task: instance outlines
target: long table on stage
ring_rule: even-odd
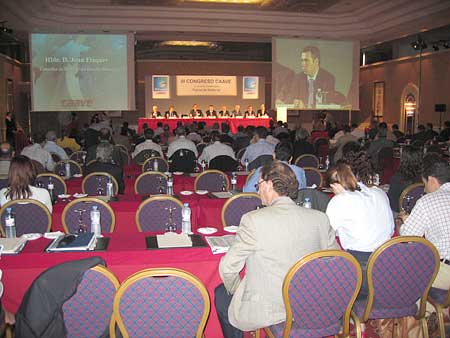
[[[177,123],[180,122],[183,124],[195,122],[205,122],[207,126],[211,126],[215,123],[220,123],[224,122],[230,125],[231,132],[236,133],[239,125],[242,125],[244,128],[250,125],[257,127],[258,126],[263,126],[268,128],[270,124],[270,118],[138,118],[138,133],[142,133],[144,123],[146,123],[149,128],[153,129],[157,129],[157,122],[162,122],[164,126],[164,124],[168,124],[171,131],[177,127]]]

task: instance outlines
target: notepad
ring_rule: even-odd
[[[179,234],[172,232],[168,232],[164,234],[155,236],[157,237],[158,248],[167,248],[188,247],[192,247],[192,241],[188,234]]]
[[[51,252],[58,251],[81,251],[94,250],[96,243],[96,238],[93,232],[86,232],[88,233],[83,233],[76,235],[64,235],[57,238],[51,243],[47,249],[47,251]]]
[[[20,252],[23,248],[27,241],[27,239],[23,237],[18,237],[20,238],[0,238],[0,245],[3,246],[2,254],[16,254]]]

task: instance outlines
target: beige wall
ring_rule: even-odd
[[[366,119],[368,119],[373,108],[373,83],[379,81],[385,81],[385,90],[384,121],[390,124],[395,123],[400,123],[402,95],[405,88],[410,84],[418,85],[419,71],[419,57],[412,57],[361,67],[360,76],[360,103],[361,115]],[[445,50],[438,52],[425,54],[422,58],[422,79],[421,84],[422,112],[419,117],[419,123],[425,123],[430,122],[434,124],[435,128],[439,128],[439,114],[434,111],[435,104],[447,103],[447,112],[442,114],[442,121],[450,120],[450,51]]]

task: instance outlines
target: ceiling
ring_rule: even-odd
[[[0,0],[0,21],[7,20],[6,24],[20,37],[26,39],[26,32],[134,32],[138,41],[158,41],[168,39],[190,39],[214,41],[253,42],[265,43],[270,42],[273,36],[319,38],[324,39],[346,39],[359,40],[363,47],[417,33],[450,24],[450,1],[444,0],[263,0],[262,4],[254,5],[216,4],[178,0],[4,0]]]

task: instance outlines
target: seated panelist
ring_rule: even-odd
[[[190,112],[190,117],[196,118],[203,117],[203,114],[201,110],[199,109],[197,104],[194,104],[193,107]]]
[[[157,105],[153,105],[152,107],[151,118],[155,118],[162,117],[161,113],[159,112],[158,107]]]
[[[178,118],[178,114],[175,110],[173,105],[172,104],[169,108],[169,110],[165,112],[165,117],[168,118]]]

